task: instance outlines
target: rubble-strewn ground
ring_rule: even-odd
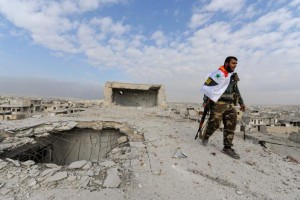
[[[108,159],[100,162],[91,162],[83,161],[72,164],[78,167],[70,169],[70,166],[57,166],[33,163],[26,163],[4,160],[0,161],[0,199],[45,199],[49,200],[62,199],[191,199],[300,199],[300,165],[296,162],[253,143],[249,141],[244,141],[237,136],[234,141],[234,147],[241,156],[241,160],[235,160],[221,153],[222,145],[222,132],[216,132],[212,137],[207,147],[202,146],[199,140],[193,140],[198,127],[198,123],[181,117],[167,110],[163,111],[157,108],[142,108],[109,107],[105,108],[93,108],[80,113],[62,117],[31,118],[18,121],[9,121],[1,122],[0,129],[11,131],[0,136],[4,139],[0,144],[0,148],[13,134],[14,130],[28,129],[32,126],[57,123],[64,123],[65,127],[70,123],[84,121],[113,121],[127,124],[134,130],[134,134],[143,134],[145,142],[136,142],[130,141],[128,145],[121,146],[112,151]],[[26,135],[20,138],[31,140]]]

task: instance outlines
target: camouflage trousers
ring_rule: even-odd
[[[234,132],[236,127],[237,119],[237,112],[234,106],[234,104],[225,102],[218,102],[210,104],[210,115],[207,127],[203,135],[203,139],[208,139],[220,126],[221,121],[222,119],[224,125],[223,138],[223,142],[224,146],[233,146],[232,142],[234,137]]]

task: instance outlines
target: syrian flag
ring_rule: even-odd
[[[218,100],[225,91],[227,88],[230,82],[230,78],[232,74],[233,73],[229,73],[225,70],[224,66],[221,66],[219,69],[210,74],[204,84],[201,89],[202,94],[203,93],[212,100],[212,101],[217,102]]]

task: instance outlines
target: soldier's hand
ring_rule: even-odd
[[[246,108],[244,104],[241,104],[240,106],[240,110],[244,112]]]

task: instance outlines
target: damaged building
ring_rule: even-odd
[[[124,106],[141,107],[150,107],[163,106],[166,102],[165,89],[163,85],[138,84],[128,83],[110,82],[106,82],[104,92],[105,104],[110,105],[112,104]]]
[[[33,113],[40,112],[41,110],[41,99],[12,99],[0,105],[0,120],[12,120],[23,119],[27,117],[32,115]]]

